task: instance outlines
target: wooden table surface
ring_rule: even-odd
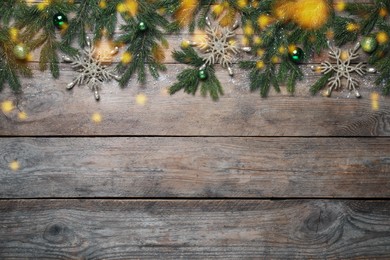
[[[313,58],[309,63],[301,65],[307,77],[297,85],[296,95],[272,93],[266,100],[248,90],[247,72],[241,71],[235,65],[236,76],[231,78],[218,66],[217,72],[226,93],[217,103],[208,98],[180,93],[169,97],[167,90],[183,66],[173,62],[170,54],[188,34],[166,36],[172,45],[167,52],[167,71],[155,82],[150,76],[146,85],[140,86],[134,79],[127,88],[121,89],[116,82],[105,84],[101,92],[101,101],[96,103],[90,90],[85,87],[76,87],[70,92],[65,87],[76,75],[67,64],[61,64],[61,79],[53,80],[49,73],[38,71],[36,61],[31,62],[35,76],[31,79],[23,79],[23,93],[16,95],[6,88],[0,95],[0,102],[12,101],[16,108],[10,113],[0,113],[0,259],[175,259],[244,258],[289,259],[390,259],[390,96],[373,100],[373,93],[380,91],[369,76],[363,79],[360,88],[362,99],[356,99],[347,91],[335,92],[332,98],[311,95],[308,89],[319,77],[308,68],[326,58],[326,53]],[[146,97],[144,105],[136,101],[140,93]],[[101,117],[101,123],[90,120],[97,112]],[[18,112],[26,112],[27,118],[19,119]]]

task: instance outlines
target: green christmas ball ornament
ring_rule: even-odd
[[[60,12],[56,14],[55,14],[53,18],[53,22],[56,28],[59,29],[63,29],[67,26],[68,22],[67,16]]]
[[[144,31],[147,30],[147,26],[145,22],[139,22],[138,27],[140,31]]]
[[[374,52],[378,45],[378,43],[375,37],[371,36],[366,36],[362,38],[361,43],[362,48],[364,52],[369,53],[370,53]]]
[[[203,69],[201,70],[199,70],[198,75],[198,77],[202,80],[206,80],[208,76],[206,71]]]
[[[297,47],[295,47],[289,54],[290,57],[292,61],[296,62],[294,63],[298,63],[302,62],[305,56],[304,52],[301,48]]]
[[[20,43],[22,44],[18,44],[14,47],[13,52],[16,58],[20,60],[25,60],[27,57],[29,53],[29,51],[28,47],[24,44]]]

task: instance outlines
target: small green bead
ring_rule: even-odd
[[[28,55],[29,51],[27,47],[23,44],[18,44],[14,47],[13,52],[17,59],[22,60],[26,59]]]
[[[202,80],[203,80],[207,79],[208,76],[206,71],[204,70],[199,70],[198,75],[198,77]]]
[[[304,57],[305,56],[303,51],[302,49],[297,47],[297,48],[293,50],[290,54],[290,58],[296,63],[299,63],[303,61]]]
[[[145,22],[140,22],[138,25],[139,30],[141,31],[145,31],[147,28],[147,26]]]
[[[64,29],[66,26],[68,22],[68,20],[67,18],[63,13],[59,12],[60,13],[55,14],[53,18],[53,22],[56,28],[59,29]]]
[[[376,41],[375,37],[369,36],[365,36],[367,37],[363,37],[361,41],[361,45],[364,52],[365,51],[366,53],[370,53],[374,52],[378,45],[377,40]]]

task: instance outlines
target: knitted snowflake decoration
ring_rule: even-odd
[[[70,62],[72,67],[76,71],[80,73],[72,82],[67,85],[68,90],[72,89],[76,85],[85,85],[89,87],[94,93],[95,99],[98,100],[100,99],[99,91],[102,83],[109,81],[112,79],[119,80],[119,77],[115,73],[115,69],[106,66],[102,64],[101,57],[95,57],[95,49],[92,44],[88,36],[86,40],[87,44],[81,55],[78,55],[72,59],[72,58],[64,56],[63,58],[65,62]],[[117,47],[111,54],[112,55],[116,54],[118,51]]]
[[[206,63],[200,68],[203,69],[208,65],[213,65],[219,63],[225,68],[227,68],[230,76],[233,76],[233,71],[231,67],[232,63],[233,63],[234,55],[238,54],[242,50],[248,52],[252,49],[250,47],[246,47],[240,48],[237,44],[235,39],[236,35],[235,31],[239,25],[237,21],[232,27],[223,27],[218,24],[212,25],[208,17],[206,17],[206,25],[207,23],[206,36],[205,41],[198,44],[196,42],[195,45],[198,45],[200,49],[203,53],[203,61]]]
[[[342,79],[346,79],[347,89],[355,92],[355,97],[360,98],[361,96],[357,89],[359,82],[357,79],[353,78],[352,74],[355,73],[363,77],[367,71],[366,66],[361,62],[352,66],[351,62],[359,58],[358,51],[360,47],[360,43],[357,43],[354,48],[347,51],[342,50],[334,47],[328,42],[330,50],[329,55],[330,58],[336,61],[335,65],[327,61],[320,64],[320,71],[325,74],[332,72],[336,74],[328,79],[328,84],[329,88],[324,94],[325,96],[330,97],[333,90],[335,89],[337,90],[341,88],[342,84]]]

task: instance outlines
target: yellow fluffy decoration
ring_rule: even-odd
[[[325,25],[329,18],[330,14],[331,8],[327,0],[280,0],[275,3],[274,9],[274,16],[278,19],[286,22],[291,21],[295,23],[304,29],[311,30],[318,29]]]
[[[194,18],[193,16],[196,9],[199,3],[199,1],[197,0],[181,0],[180,2],[180,6],[176,13],[175,14],[175,18],[179,23],[182,26],[187,26]]]

